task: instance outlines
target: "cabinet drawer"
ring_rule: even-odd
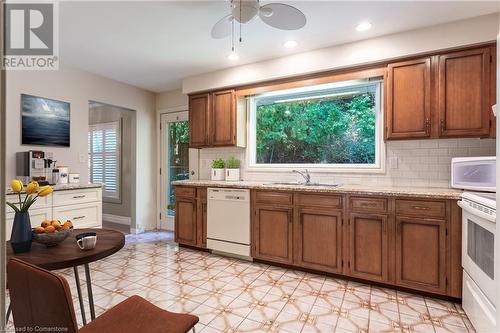
[[[52,208],[45,208],[43,209],[30,209],[29,214],[30,212],[30,222],[32,227],[40,226],[41,222],[45,220],[51,220],[52,214]],[[5,221],[6,225],[6,240],[9,240],[11,235],[14,219],[15,213],[7,213]]]
[[[102,203],[84,203],[86,204],[71,205],[58,207],[54,207],[53,212],[53,218],[59,220],[63,222],[67,220],[71,220],[73,224],[74,228],[79,228],[102,227]]]
[[[53,196],[53,202],[54,206],[69,205],[98,201],[102,201],[102,195],[101,188],[92,188],[90,189],[68,190],[59,191],[55,191],[52,196]]]
[[[50,195],[43,197],[39,197],[35,203],[30,207],[30,212],[35,209],[50,208],[52,207],[52,195]],[[6,201],[13,203],[18,207],[19,207],[19,198],[17,194],[16,195],[12,194],[10,194],[6,196]],[[6,205],[6,213],[14,213],[14,211],[10,206]],[[21,196],[21,200],[25,200],[26,194],[22,194]]]
[[[281,204],[286,205],[291,205],[293,202],[293,194],[291,193],[285,192],[263,191],[257,191],[255,196],[256,202],[261,203]]]
[[[350,209],[353,211],[377,212],[382,213],[386,213],[388,209],[388,200],[385,198],[379,198],[357,197],[350,197]]]
[[[196,188],[194,187],[181,187],[177,186],[175,190],[176,190],[176,196],[183,197],[195,197],[196,195]]]
[[[341,209],[342,207],[342,196],[338,195],[329,195],[307,194],[297,194],[296,198],[296,202],[298,205],[311,206],[317,206],[330,208]]]
[[[446,203],[443,201],[431,201],[409,200],[404,200],[400,199],[396,201],[396,215],[410,215],[422,217],[446,217]]]

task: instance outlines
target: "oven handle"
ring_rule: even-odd
[[[494,223],[496,222],[494,217],[488,214],[482,212],[478,210],[472,208],[468,205],[461,202],[463,201],[458,201],[457,203],[459,207],[460,207],[464,210],[474,215],[487,220]]]

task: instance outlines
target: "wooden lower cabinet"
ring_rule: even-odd
[[[175,241],[180,244],[201,248],[206,248],[207,205],[206,188],[202,188],[178,187],[176,190],[176,197],[175,230]]]
[[[349,275],[360,278],[383,282],[388,281],[388,271],[389,267],[388,262],[388,219],[386,215],[380,215],[360,213],[351,213],[349,221],[349,258],[348,267]]]
[[[187,245],[196,246],[197,244],[197,220],[196,216],[197,208],[196,199],[186,198],[177,198],[176,203],[175,230],[175,241],[178,243]]]
[[[446,238],[446,221],[435,219],[425,219],[410,217],[396,217],[396,257],[395,270],[396,284],[400,286],[431,292],[445,294],[447,289],[446,282],[447,271],[446,268],[446,257],[447,253]]]
[[[295,254],[295,263],[303,267],[335,273],[342,273],[342,212],[332,210],[313,208],[298,208],[295,215],[296,223],[296,231],[295,246],[294,250]]]
[[[255,207],[255,214],[253,224],[254,258],[282,263],[291,264],[293,260],[293,249],[292,245],[293,239],[293,215],[292,208],[278,207],[270,205],[260,205]]]

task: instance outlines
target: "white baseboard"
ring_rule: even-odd
[[[103,212],[102,216],[102,220],[106,222],[116,223],[119,224],[131,226],[131,217],[119,216],[120,215],[104,214]]]

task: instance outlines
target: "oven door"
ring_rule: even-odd
[[[481,214],[481,212],[477,212],[472,208],[459,202],[459,206],[462,207],[462,264],[463,268],[486,296],[491,303],[495,304],[494,261],[495,223],[486,219],[485,217],[476,215],[476,213]]]

